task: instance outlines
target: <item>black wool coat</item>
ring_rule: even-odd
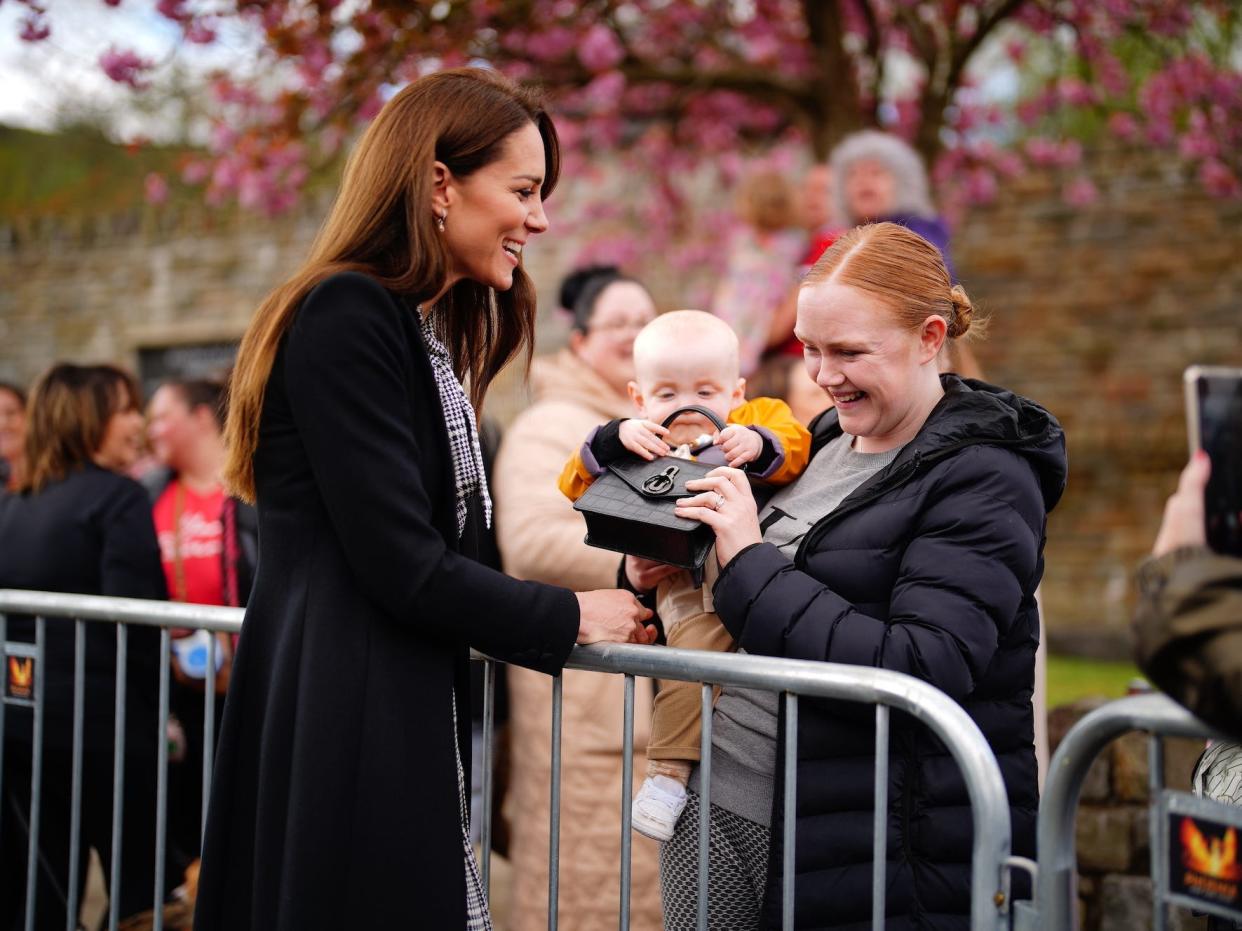
[[[468,647],[551,673],[560,670],[576,637],[579,615],[576,597],[568,590],[510,579],[466,557],[458,548],[452,459],[441,404],[416,313],[367,276],[348,272],[327,278],[306,297],[278,353],[267,388],[255,463],[261,552],[227,698],[211,796],[195,924],[197,931],[304,931],[396,927],[463,928],[466,893],[455,742],[470,773]]]
[[[139,483],[91,463],[34,493],[0,494],[0,588],[165,600],[166,587],[149,500]],[[91,622],[85,625],[84,686],[84,745],[88,750],[111,750],[113,746],[117,632],[113,624]],[[158,702],[159,630],[132,624],[127,633],[126,745],[131,751],[155,752]],[[71,620],[48,618],[45,623],[45,739],[48,747],[71,748],[75,630]],[[32,716],[29,708],[8,708],[5,738],[29,744],[32,738]],[[9,639],[35,642],[34,618],[10,616],[6,633]]]
[[[998,760],[1009,795],[1015,853],[1033,857],[1038,790],[1031,701],[1039,630],[1035,591],[1042,575],[1046,517],[1063,492],[1067,472],[1063,432],[1053,416],[1028,400],[984,383],[945,375],[943,397],[920,431],[891,464],[858,488],[806,535],[792,563],[769,543],[750,546],[726,565],[714,590],[716,609],[735,639],[749,653],[887,668],[922,678],[960,702],[985,735]],[[875,715],[867,705],[804,699],[799,715],[795,871],[795,927],[802,929],[870,928]],[[891,718],[886,913],[890,930],[968,928],[972,817],[963,780],[942,742],[912,718],[896,711]],[[776,791],[765,925],[780,927],[783,807]],[[835,410],[813,423],[814,452],[842,433]],[[775,785],[782,785],[783,733]]]

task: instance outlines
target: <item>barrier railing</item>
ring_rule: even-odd
[[[765,657],[612,644],[575,648],[566,668],[624,675],[623,780],[621,799],[620,927],[629,928],[631,802],[632,788],[635,676],[702,682],[701,804],[699,825],[698,926],[706,930],[708,913],[712,687],[721,685],[775,691],[783,696],[787,734],[797,734],[798,697],[828,698],[875,705],[875,813],[873,822],[872,927],[884,928],[887,846],[889,715],[894,707],[927,725],[946,746],[962,772],[970,800],[973,824],[971,931],[999,931],[1009,923],[1008,868],[1030,864],[1010,855],[1011,839],[1007,796],[998,765],[984,736],[958,703],[925,682],[887,670]],[[76,863],[80,843],[76,827],[81,772],[84,624],[89,621],[117,624],[117,706],[111,888],[119,889],[125,732],[125,666],[128,624],[155,627],[161,631],[157,792],[155,928],[160,931],[167,794],[166,731],[171,627],[234,633],[241,629],[242,610],[91,596],[0,590],[0,640],[7,655],[30,655],[42,667],[47,622],[75,623],[73,762],[74,784],[70,863]],[[557,928],[561,732],[561,679],[552,678],[552,749],[550,793],[549,929]],[[796,740],[785,741],[783,851],[783,928],[793,928],[796,785]],[[482,871],[485,887],[490,881],[490,843],[496,660],[475,656],[485,664],[482,836]],[[38,850],[38,796],[43,736],[41,676],[35,676],[34,749],[28,867],[26,928],[34,928],[34,873]],[[35,617],[35,644],[9,644],[3,627],[6,614]],[[214,709],[206,699],[207,732],[204,744],[204,806],[209,785]],[[70,876],[69,927],[76,927],[76,876]],[[108,927],[116,930],[118,918],[113,895]],[[3,743],[4,703],[0,703],[0,747]],[[8,703],[7,678],[0,685]]]
[[[1092,764],[1113,740],[1132,731],[1149,731],[1149,822],[1153,893],[1153,931],[1164,931],[1168,924],[1167,906],[1172,903],[1214,911],[1212,904],[1181,898],[1169,886],[1170,853],[1168,815],[1181,812],[1198,813],[1242,825],[1241,811],[1165,789],[1163,737],[1211,738],[1221,736],[1165,695],[1145,694],[1116,700],[1091,711],[1067,732],[1052,758],[1039,813],[1037,830],[1038,866],[1034,900],[1013,903],[1016,931],[1070,930],[1079,928],[1075,820],[1081,791]]]

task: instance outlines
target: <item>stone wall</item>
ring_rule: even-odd
[[[1067,432],[1070,475],[1067,493],[1050,521],[1043,603],[1053,645],[1127,656],[1126,631],[1132,605],[1134,566],[1149,549],[1166,499],[1187,456],[1181,373],[1191,363],[1242,365],[1242,201],[1214,202],[1189,178],[1148,157],[1112,155],[1098,166],[1101,201],[1090,209],[1074,211],[1059,202],[1053,177],[1025,177],[989,208],[974,212],[954,242],[961,277],[970,294],[992,315],[991,331],[977,351],[988,378],[1044,403],[1060,420]]]
[[[1192,362],[1242,365],[1242,203],[1211,201],[1190,180],[1144,156],[1111,154],[1100,163],[1102,198],[1096,206],[1074,212],[1059,201],[1056,177],[1035,175],[1014,184],[993,206],[975,211],[957,232],[955,251],[961,277],[974,298],[993,315],[990,337],[977,350],[989,378],[1041,401],[1059,417],[1069,433],[1070,489],[1051,521],[1043,596],[1054,645],[1124,654],[1132,568],[1151,543],[1162,504],[1185,457],[1180,372]],[[318,202],[276,223],[242,215],[172,215],[143,210],[119,217],[6,227],[0,220],[0,378],[27,382],[54,358],[114,359],[134,365],[143,347],[214,342],[239,337],[258,299],[303,258],[327,204]],[[533,241],[526,260],[545,308],[554,306],[555,286],[577,249],[572,237],[554,234]],[[686,276],[658,264],[642,271],[662,307],[675,307],[702,290],[704,275]],[[508,372],[493,391],[488,412],[505,423],[526,401],[518,373]],[[543,314],[538,335],[540,352],[562,345],[566,327],[553,313]],[[561,204],[575,199],[572,182],[556,195]]]
[[[1153,897],[1150,867],[1148,736],[1133,732],[1112,743],[1093,765],[1083,786],[1076,822],[1076,839],[1079,874],[1079,905],[1082,931],[1139,931],[1152,928]],[[1189,791],[1193,767],[1204,747],[1203,741],[1178,738],[1164,738],[1166,788]],[[1049,734],[1053,751],[1072,725],[1104,701],[1087,700],[1053,709],[1049,715]],[[1170,909],[1169,931],[1188,931],[1206,928],[1206,921],[1180,909]]]

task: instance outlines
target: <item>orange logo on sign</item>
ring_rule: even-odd
[[[1230,827],[1222,837],[1206,838],[1191,818],[1183,818],[1180,831],[1183,853],[1183,862],[1186,867],[1209,878],[1232,882],[1242,880],[1242,865],[1238,861],[1237,838],[1236,830]]]
[[[10,656],[9,660],[8,677],[10,693],[16,697],[23,698],[29,698],[32,692],[33,676],[33,660],[29,658],[22,658]]]

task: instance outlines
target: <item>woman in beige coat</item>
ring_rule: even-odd
[[[496,528],[505,571],[519,578],[559,584],[580,591],[616,586],[620,556],[584,545],[585,522],[557,489],[557,475],[591,430],[607,420],[634,414],[625,386],[633,376],[632,345],[636,334],[656,313],[645,287],[607,267],[572,274],[561,291],[561,304],[575,313],[569,348],[533,363],[531,380],[534,402],[508,429],[495,466]],[[559,926],[567,931],[616,928],[619,912],[623,696],[623,677],[579,671],[563,673],[562,790],[560,839]],[[531,931],[547,927],[551,688],[548,678],[514,666],[509,671],[512,770],[506,809],[511,824],[512,902],[508,931]],[[657,846],[635,833],[632,851],[631,927],[639,931],[661,928]],[[634,785],[643,775],[653,690],[649,680],[636,681]]]

